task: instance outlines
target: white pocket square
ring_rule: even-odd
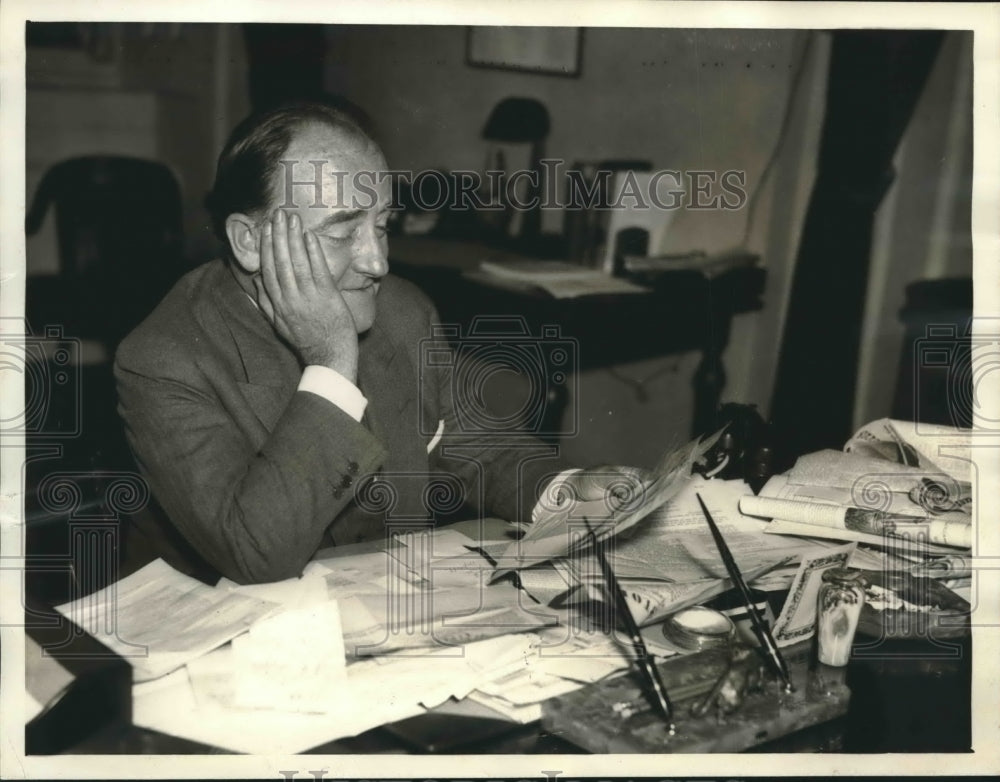
[[[435,434],[427,446],[427,453],[429,454],[434,449],[441,439],[443,435],[445,427],[444,419],[440,419]]]

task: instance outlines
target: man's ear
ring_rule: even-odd
[[[227,217],[225,225],[227,237],[235,260],[243,270],[250,274],[256,274],[260,268],[259,245],[257,222],[245,214],[239,213],[233,213]]]

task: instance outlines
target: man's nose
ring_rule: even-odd
[[[353,266],[355,270],[372,277],[382,277],[388,273],[388,261],[386,244],[379,235],[379,228],[371,227],[363,232],[363,236],[357,249]]]

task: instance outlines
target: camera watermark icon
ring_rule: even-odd
[[[81,343],[79,339],[66,337],[60,325],[47,325],[41,335],[33,335],[25,320],[4,318],[4,328],[0,335],[0,368],[7,377],[21,377],[24,387],[24,408],[15,410],[5,410],[0,420],[0,434],[21,434],[35,437],[74,438],[81,433],[82,390],[80,379]]]
[[[938,420],[967,431],[961,434],[1000,434],[1000,407],[995,403],[1000,396],[1000,319],[971,318],[962,334],[955,324],[927,325],[925,335],[914,342],[914,416],[917,432],[927,431],[927,425],[920,422]],[[977,324],[985,324],[981,334],[973,333]]]
[[[420,342],[420,431],[427,437],[436,433],[440,421],[427,411],[438,409],[436,404],[425,405],[423,395],[446,385],[452,396],[455,420],[461,433],[467,435],[509,435],[518,434],[574,436],[577,432],[578,367],[579,347],[577,340],[562,336],[559,326],[542,326],[538,335],[532,335],[525,319],[519,316],[500,317],[480,316],[473,319],[468,335],[458,325],[436,325],[431,336]],[[428,375],[438,375],[439,383],[427,383]],[[515,390],[510,389],[510,380],[519,381]]]

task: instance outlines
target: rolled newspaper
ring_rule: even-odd
[[[972,529],[969,517],[961,513],[948,513],[932,518],[907,517],[842,505],[754,496],[747,495],[740,498],[739,505],[740,511],[746,515],[810,524],[827,528],[841,529],[864,533],[910,539],[925,538],[928,542],[942,545],[969,548],[972,544]]]
[[[927,520],[927,535],[930,542],[944,545],[967,548],[972,548],[972,527],[970,517],[960,513],[946,513],[932,519]]]

